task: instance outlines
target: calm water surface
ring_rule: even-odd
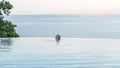
[[[16,29],[18,33],[19,33],[21,37],[54,37],[54,35],[59,34],[63,36],[61,37],[65,37],[82,38],[115,38],[120,39],[120,15],[97,16],[89,16],[85,15],[87,16],[81,15],[12,15],[4,18],[7,19],[11,21],[15,24],[17,25],[17,27]]]
[[[0,68],[120,68],[120,40],[118,39],[92,39],[82,38],[84,39],[76,38],[62,38],[62,40],[58,43],[55,42],[53,38],[16,38],[12,39],[4,39],[0,40]]]

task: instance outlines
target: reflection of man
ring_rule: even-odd
[[[60,41],[61,36],[58,34],[55,36],[55,40],[57,41]]]

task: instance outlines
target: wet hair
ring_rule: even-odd
[[[61,37],[58,33],[55,37],[55,40],[58,41],[59,41]]]

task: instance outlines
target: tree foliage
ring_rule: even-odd
[[[2,0],[0,3],[0,15],[6,14],[9,15],[10,11],[13,7],[13,5],[11,5],[9,1]]]
[[[11,5],[9,1],[2,0],[1,2],[0,0],[0,36],[1,38],[14,37],[18,37],[20,36],[16,33],[15,29],[16,25],[12,24],[12,22],[5,20],[4,19],[4,15],[9,15],[10,11],[13,7],[13,5]]]

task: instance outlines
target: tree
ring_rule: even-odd
[[[16,33],[15,29],[16,25],[12,24],[12,22],[5,20],[4,19],[4,15],[9,15],[10,11],[13,7],[13,5],[11,5],[9,1],[2,0],[1,2],[0,0],[0,36],[1,38],[14,37],[18,37],[20,36]]]

